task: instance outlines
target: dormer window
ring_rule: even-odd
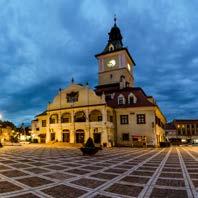
[[[128,97],[128,103],[131,104],[135,104],[137,101],[137,99],[133,93],[130,93]]]
[[[125,104],[125,99],[123,95],[121,93],[118,97],[118,104],[121,105]]]

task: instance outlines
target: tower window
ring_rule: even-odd
[[[110,79],[114,78],[113,77],[112,73],[111,75],[110,73]]]
[[[109,46],[109,51],[113,51],[114,49],[114,47],[111,43]]]

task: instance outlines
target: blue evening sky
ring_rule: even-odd
[[[59,88],[65,88],[70,82],[72,77],[79,83],[89,82],[93,88],[97,83],[97,62],[94,55],[101,52],[105,46],[108,39],[108,33],[113,24],[113,17],[116,12],[117,18],[117,23],[122,32],[124,45],[128,47],[136,63],[135,72],[135,86],[142,87],[147,94],[154,96],[168,120],[175,118],[198,118],[198,97],[198,52],[198,16],[197,12],[198,0],[192,0],[125,0],[0,0],[0,94],[0,112],[5,120],[11,120],[17,124],[31,121],[35,115],[42,112],[57,93]]]

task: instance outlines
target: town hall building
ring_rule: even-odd
[[[32,134],[34,139],[44,143],[52,142],[83,143],[91,136],[95,143],[104,146],[159,146],[159,143],[165,139],[164,127],[166,119],[153,97],[146,95],[142,88],[138,87],[134,87],[134,68],[136,64],[127,48],[123,45],[121,32],[116,23],[116,19],[114,19],[114,24],[109,33],[109,39],[103,51],[95,56],[98,62],[98,84],[93,90],[87,85],[76,84],[73,79],[69,86],[62,90],[60,89],[58,94],[48,106],[44,112],[36,116],[32,123]]]

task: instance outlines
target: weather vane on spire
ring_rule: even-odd
[[[114,14],[114,25],[116,25],[117,17],[116,19],[116,14]]]

